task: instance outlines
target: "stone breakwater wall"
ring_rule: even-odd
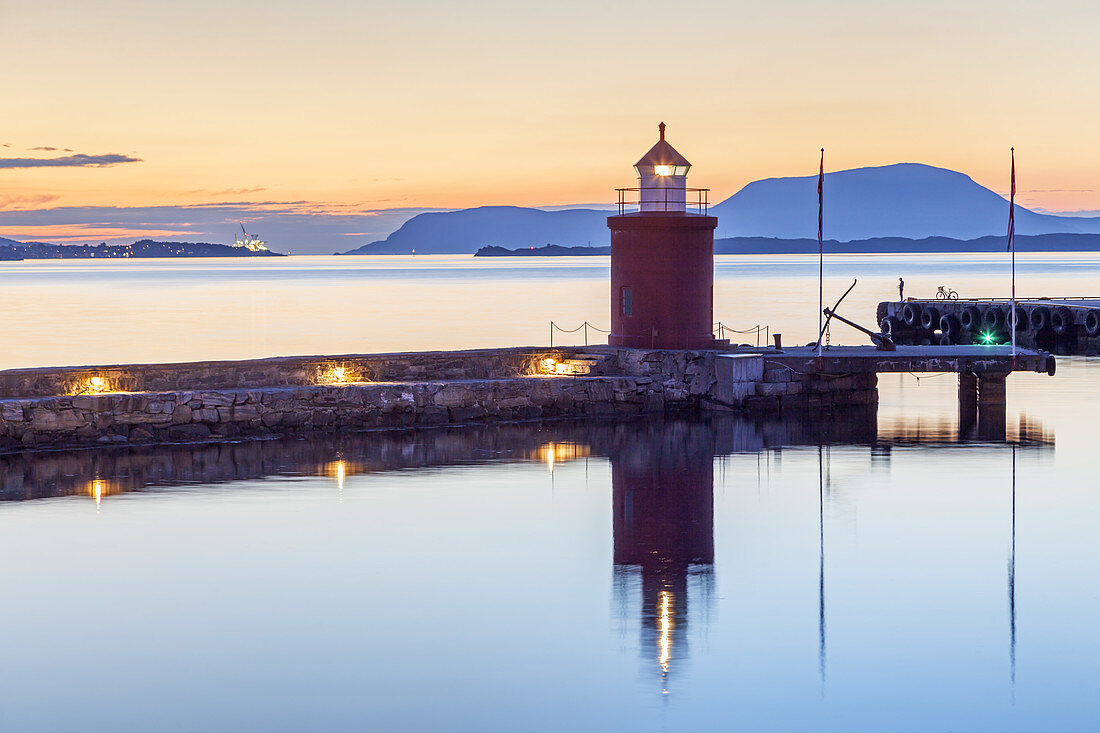
[[[465,380],[445,382],[379,383],[326,386],[102,394],[26,399],[0,400],[0,450],[114,444],[197,441],[246,437],[264,437],[310,431],[403,428],[495,420],[508,421],[541,418],[625,415],[659,412],[691,404],[680,389],[668,392],[661,383],[646,377],[528,377],[503,380]]]
[[[689,410],[727,410],[764,413],[811,409],[816,410],[878,404],[875,374],[812,375],[760,354],[736,354],[714,351],[665,351],[600,347],[593,349],[507,349],[327,357],[300,357],[233,362],[0,371],[0,451],[122,444],[192,442],[325,431],[405,428],[478,422],[648,414]],[[91,377],[108,380],[109,392],[80,394]],[[572,376],[544,375],[548,360],[568,365]],[[342,367],[342,379],[353,383],[325,384],[327,370]]]
[[[88,383],[93,378],[104,380],[111,392],[153,392],[313,385],[330,381],[333,370],[342,369],[342,382],[395,382],[461,379],[496,379],[538,374],[540,362],[546,358],[565,359],[578,349],[513,348],[332,356],[302,356],[236,361],[36,368],[0,371],[0,399],[70,395],[86,391]]]

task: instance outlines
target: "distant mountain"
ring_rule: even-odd
[[[412,218],[384,240],[363,245],[343,254],[410,254],[413,250],[422,254],[474,254],[481,246],[492,245],[512,248],[556,244],[566,246],[605,244],[608,237],[606,218],[609,212],[589,209],[571,209],[554,211],[510,206],[487,206],[457,211],[424,213]]]
[[[1005,252],[1007,239],[1003,234],[966,240],[943,237],[933,237],[918,239],[895,237],[884,237],[847,241],[827,240],[823,242],[825,254],[920,253]],[[816,238],[785,239],[764,237],[735,237],[715,239],[714,254],[818,254],[818,243]],[[1100,251],[1100,234],[1044,234],[1040,235],[1017,235],[1015,240],[1017,252],[1051,252]]]
[[[921,164],[906,163],[826,173],[824,231],[827,238],[843,241],[888,237],[919,239],[937,236],[965,240],[1004,233],[1007,227],[1007,201],[962,173]],[[817,175],[797,178],[771,178],[748,184],[733,196],[710,209],[720,219],[716,237],[752,236],[817,239]],[[1100,233],[1100,218],[1072,217],[1041,214],[1016,206],[1016,231],[1020,234],[1071,233]]]
[[[962,173],[921,164],[906,163],[886,166],[855,169],[826,174],[825,236],[841,242],[882,238],[924,239],[939,236],[966,241],[988,236],[1003,236],[1007,226],[1007,201]],[[608,246],[609,234],[605,220],[610,212],[587,209],[546,210],[515,207],[482,207],[458,211],[428,213],[415,216],[384,240],[366,244],[345,254],[472,253],[485,246],[512,248],[548,245],[570,246],[587,245]],[[750,184],[709,210],[720,219],[716,238],[755,237],[816,240],[817,214],[817,176],[760,180]],[[1018,234],[1100,233],[1100,218],[1041,214],[1016,206],[1016,225]]]

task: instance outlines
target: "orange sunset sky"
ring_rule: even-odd
[[[1049,211],[1100,210],[1100,4],[1094,0],[994,1],[774,0],[767,2],[358,2],[342,1],[199,2],[0,0],[0,54],[5,72],[0,116],[0,211],[89,206],[171,206],[228,202],[296,202],[311,210],[342,212],[407,207],[463,207],[487,204],[545,205],[610,201],[613,187],[632,184],[630,164],[654,142],[657,121],[669,123],[669,139],[695,163],[691,182],[710,187],[716,202],[757,178],[813,174],[822,145],[829,170],[910,161],[957,169],[1000,193],[1007,190],[1009,146],[1016,146],[1022,205]],[[35,166],[24,161],[83,155],[137,159],[109,164]],[[64,230],[41,226],[32,233],[45,237]]]

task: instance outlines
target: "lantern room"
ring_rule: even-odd
[[[666,125],[662,122],[658,125],[659,133],[659,140],[635,165],[639,181],[640,197],[640,210],[645,211],[686,211],[686,176],[691,166],[690,162],[666,141],[665,134]]]

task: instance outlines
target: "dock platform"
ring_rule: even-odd
[[[882,332],[890,336],[896,344],[927,345],[962,345],[1005,344],[1011,342],[1011,301],[1007,299],[987,298],[969,299],[911,299],[883,302],[878,305],[876,318]],[[1066,355],[1100,355],[1100,297],[1086,298],[1017,298],[1016,342],[1018,346]]]
[[[946,346],[900,345],[893,351],[883,351],[870,346],[835,346],[824,349],[820,357],[813,346],[745,350],[739,354],[729,354],[727,360],[760,359],[759,375],[763,382],[755,387],[756,395],[773,395],[783,401],[792,396],[809,399],[808,407],[815,408],[815,394],[823,398],[843,393],[850,381],[852,389],[872,390],[877,405],[877,375],[881,373],[957,373],[959,382],[958,396],[960,436],[992,440],[1004,440],[1007,397],[1006,378],[1012,372],[1029,372],[1055,375],[1056,357],[1044,351],[1018,348],[1014,355],[1010,346],[951,345]],[[718,371],[721,384],[724,372],[731,371],[720,366]]]

